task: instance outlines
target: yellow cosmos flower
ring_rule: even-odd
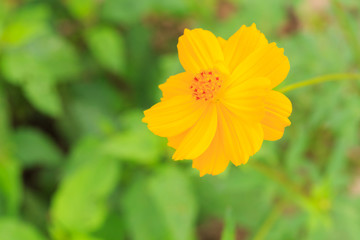
[[[277,47],[275,43],[270,43],[254,24],[250,27],[243,26],[227,40],[214,36],[211,32],[201,29],[185,30],[177,45],[179,58],[185,72],[172,76],[163,84],[159,86],[163,93],[163,97],[160,102],[144,112],[145,116],[143,120],[154,134],[168,138],[168,145],[176,149],[173,160],[193,159],[193,167],[200,171],[200,176],[207,174],[215,175],[224,172],[230,161],[237,166],[247,163],[248,159],[259,150],[264,140],[274,141],[282,137],[285,127],[290,125],[288,118],[293,110],[290,100],[283,94],[272,89],[285,79],[290,69],[288,58],[283,54],[283,49]]]

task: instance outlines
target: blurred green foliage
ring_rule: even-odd
[[[283,139],[276,142],[265,142],[260,152],[253,157],[247,165],[236,168],[231,166],[221,175],[200,177],[189,161],[173,162],[171,158],[172,150],[166,146],[166,141],[153,135],[141,121],[142,111],[159,100],[161,93],[157,86],[169,76],[182,71],[177,57],[176,43],[184,28],[202,27],[227,38],[243,24],[256,23],[269,39],[284,48],[291,64],[290,74],[282,86],[323,74],[359,71],[360,13],[360,2],[356,0],[333,1],[327,0],[266,1],[258,0],[140,0],[64,0],[60,1],[0,0],[0,240],[111,240],[132,239],[136,240],[287,239],[360,239],[360,83],[356,82],[329,83],[295,91],[288,94],[293,103],[292,125],[286,131]]]

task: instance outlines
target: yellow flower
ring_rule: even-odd
[[[143,120],[154,134],[168,138],[168,145],[176,149],[173,160],[193,159],[193,167],[200,171],[200,176],[207,174],[215,175],[224,171],[231,160],[236,166],[247,163],[248,159],[259,150],[264,140],[274,141],[282,137],[285,127],[290,125],[288,118],[293,110],[290,100],[283,94],[272,89],[285,79],[290,69],[288,58],[283,54],[283,49],[277,47],[275,43],[269,43],[263,34],[253,25],[249,27],[243,26],[227,40],[214,36],[211,32],[201,29],[185,30],[177,45],[179,58],[185,72],[172,76],[163,84],[159,86],[163,93],[163,97],[160,102],[144,112],[145,116]]]

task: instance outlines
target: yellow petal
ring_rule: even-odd
[[[193,77],[193,75],[186,72],[185,72],[178,74],[174,75],[167,79],[165,83],[160,85],[159,87],[162,91],[164,100],[173,97],[180,95],[192,94],[191,93],[190,88],[190,84]]]
[[[198,169],[200,172],[200,176],[204,176],[206,174],[216,175],[221,173],[225,170],[229,163],[229,161],[225,155],[225,149],[224,149],[222,140],[220,136],[220,132],[218,131],[217,131],[213,139],[213,140],[208,148],[202,155],[197,158],[196,157],[193,161],[192,167]]]
[[[273,88],[282,82],[286,77],[290,69],[290,65],[287,57],[283,53],[283,49],[277,47],[275,43],[265,44],[264,40],[259,40],[257,45],[253,45],[245,50],[239,50],[237,46],[242,46],[243,41],[255,42],[255,35],[260,39],[262,39],[262,33],[254,34],[258,32],[254,26],[245,29],[249,29],[253,28],[252,33],[248,36],[245,34],[241,34],[244,36],[236,38],[241,42],[232,42],[231,38],[227,41],[227,45],[224,51],[225,57],[225,62],[229,65],[230,71],[232,68],[232,80],[242,81],[246,79],[253,78],[264,77],[271,80],[270,88]],[[246,31],[239,29],[240,33]],[[228,84],[232,83],[230,80]],[[234,56],[230,55],[234,53]]]
[[[211,142],[215,134],[217,126],[217,115],[216,108],[214,104],[210,103],[207,106],[204,112],[195,125],[191,128],[178,147],[173,156],[173,160],[192,159],[197,157],[203,153],[207,149]]]
[[[175,136],[169,137],[168,138],[168,143],[167,145],[175,149],[177,149],[180,144],[183,140],[186,135],[188,134],[189,130],[187,130]]]
[[[198,169],[200,172],[200,176],[207,174],[217,175],[223,172],[227,168],[230,159],[236,166],[247,163],[248,159],[260,149],[263,141],[263,131],[260,123],[244,123],[236,116],[225,107],[220,104],[217,105],[218,121],[218,127],[215,135],[211,143],[205,152],[197,158],[193,159],[193,167]]]
[[[227,40],[224,49],[224,53],[225,61],[229,67],[231,72],[248,56],[257,49],[267,46],[268,42],[264,35],[257,29],[255,24],[251,25],[253,26],[248,27],[244,25],[234,34]]]
[[[219,130],[221,134],[221,138],[224,145],[224,151],[227,156],[236,166],[247,163],[249,157],[255,154],[261,147],[264,137],[262,128],[260,123],[256,122],[252,123],[248,122],[244,122],[239,118],[232,112],[225,107],[220,105],[218,112]]]
[[[185,71],[190,72],[194,74],[198,73],[204,70],[212,69],[219,62],[223,62],[224,60],[223,52],[217,39],[212,33],[206,30],[198,29],[191,30],[185,29],[184,34],[179,39],[178,46],[177,44],[178,49],[179,59]]]
[[[266,78],[255,78],[253,79],[248,79],[244,81],[238,81],[229,88],[225,89],[222,97],[219,101],[223,104],[236,115],[243,120],[249,122],[260,122],[264,115],[264,100],[269,91],[269,87],[270,81]]]
[[[290,101],[286,96],[279,92],[275,91],[271,91],[265,100],[265,115],[261,123],[263,128],[264,134],[264,139],[267,140],[274,141],[279,139],[283,136],[284,128],[290,125],[292,123],[288,119],[292,111],[292,105]]]
[[[221,37],[217,37],[219,43],[222,50],[224,51],[224,49],[226,45],[227,41]]]
[[[143,119],[143,122],[147,123],[150,130],[157,135],[164,137],[174,136],[179,134],[183,132],[191,127],[197,122],[204,111],[204,103],[200,101],[196,101],[189,95],[182,95],[171,98],[167,100],[163,100],[144,112],[145,116]]]

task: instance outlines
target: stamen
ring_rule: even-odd
[[[195,75],[189,89],[193,89],[192,96],[197,100],[202,100],[207,101],[213,99],[216,94],[216,93],[221,87],[222,81],[221,81],[219,73],[216,71],[203,71],[200,73]]]

